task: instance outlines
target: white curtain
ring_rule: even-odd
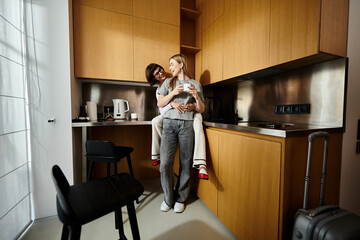
[[[16,239],[31,222],[30,185],[30,162],[29,131],[26,83],[26,50],[24,46],[23,2],[22,0],[0,0],[0,193],[0,239]]]

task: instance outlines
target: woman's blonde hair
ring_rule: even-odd
[[[186,56],[182,54],[176,54],[172,56],[169,60],[173,59],[179,63],[183,63],[183,67],[182,68],[184,72],[185,75],[191,79],[193,79],[192,78],[188,70],[187,61]],[[170,90],[174,90],[173,89],[178,78],[179,77],[175,76],[170,81],[168,86]]]

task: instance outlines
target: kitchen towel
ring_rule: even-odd
[[[97,121],[97,104],[96,102],[88,101],[86,102],[87,106],[87,113],[90,121]]]

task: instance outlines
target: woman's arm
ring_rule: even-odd
[[[205,106],[203,102],[200,98],[194,85],[191,84],[189,92],[194,97],[196,102],[195,105],[195,110],[200,113],[203,113],[205,109]]]
[[[178,85],[173,91],[171,91],[168,95],[164,96],[160,94],[158,99],[157,104],[158,107],[162,107],[166,105],[171,101],[173,97],[183,92],[183,87],[182,85]]]

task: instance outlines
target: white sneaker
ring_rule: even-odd
[[[170,210],[172,208],[168,206],[165,201],[163,201],[160,208],[161,211],[166,212]]]
[[[185,204],[183,203],[176,202],[174,206],[174,212],[177,213],[182,213],[185,209]]]

